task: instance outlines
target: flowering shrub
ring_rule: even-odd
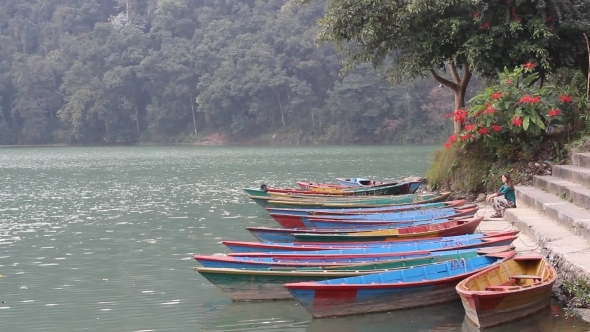
[[[448,148],[454,145],[461,147],[473,142],[481,142],[493,149],[499,148],[507,142],[515,143],[514,140],[524,139],[523,141],[538,138],[545,134],[549,125],[558,123],[562,119],[563,107],[572,102],[572,96],[565,94],[559,94],[554,86],[547,85],[540,87],[533,85],[539,78],[539,74],[534,72],[535,64],[527,63],[510,71],[506,68],[499,75],[499,84],[487,88],[470,100],[468,109],[460,109],[447,115],[456,121],[464,123],[464,131],[449,137],[444,146]]]

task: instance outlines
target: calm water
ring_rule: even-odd
[[[0,280],[0,331],[333,331],[344,332],[372,331],[474,331],[473,327],[464,323],[463,312],[459,303],[425,309],[338,319],[312,320],[304,310],[294,302],[250,303],[233,303],[191,268],[198,264],[190,258],[195,253],[208,254],[225,251],[221,239],[254,240],[242,227],[249,225],[275,225],[257,205],[248,201],[240,188],[267,183],[272,186],[294,186],[294,180],[332,181],[336,176],[367,176],[387,179],[424,174],[428,167],[431,155],[437,146],[405,147],[138,147],[94,148],[21,148],[0,150],[0,273],[4,275]],[[590,327],[574,320],[565,320],[558,307],[537,316],[495,331],[589,331]]]

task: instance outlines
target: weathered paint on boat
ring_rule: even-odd
[[[302,218],[304,227],[311,228],[328,228],[332,229],[345,228],[352,228],[357,227],[362,228],[370,226],[389,225],[392,227],[401,227],[397,225],[410,223],[417,224],[421,223],[425,224],[429,222],[434,224],[433,220],[441,220],[446,219],[448,220],[469,217],[475,215],[479,208],[478,206],[470,209],[465,209],[439,213],[433,210],[432,213],[410,215],[404,216],[391,216],[385,215],[380,219],[374,218],[376,219],[355,219],[349,218],[345,219],[335,218],[307,217]]]
[[[415,204],[396,206],[379,207],[359,208],[329,209],[322,209],[312,208],[308,209],[290,208],[266,208],[269,213],[282,214],[309,215],[321,215],[325,214],[338,215],[367,214],[376,213],[399,212],[417,210],[435,209],[439,208],[460,207],[464,206],[467,200],[455,200],[453,201],[419,204]]]
[[[282,226],[286,228],[315,227],[325,228],[352,227],[355,223],[359,226],[368,225],[372,223],[376,224],[400,221],[412,221],[433,219],[474,214],[480,208],[476,206],[471,206],[464,208],[444,208],[421,210],[414,210],[395,212],[367,214],[339,215],[309,215],[277,214],[271,213],[270,216]],[[329,221],[335,221],[334,226],[329,226]],[[320,226],[313,226],[314,223]]]
[[[287,229],[263,227],[245,227],[249,232],[260,241],[264,242],[283,243],[291,243],[298,242],[310,244],[330,243],[334,244],[349,243],[367,243],[390,242],[396,242],[402,240],[413,240],[411,241],[421,240],[427,238],[439,238],[444,236],[426,236],[422,238],[398,238],[400,237],[377,239],[373,238],[368,240],[359,240],[349,239],[349,241],[334,240],[332,241],[325,239],[321,241],[314,241],[310,239],[309,241],[299,241],[295,238],[294,233]],[[349,232],[346,230],[341,230],[341,232]],[[336,233],[336,230],[332,233]]]
[[[442,223],[449,221],[449,218],[441,218],[443,219],[422,220],[414,222],[410,221],[372,225],[359,226],[355,227],[327,228],[311,228],[307,227],[299,228],[279,228],[257,227],[246,227],[253,235],[263,241],[280,242],[292,242],[296,241],[295,234],[299,233],[304,234],[341,234],[355,232],[364,232],[376,230],[399,228],[405,228],[413,226],[429,224]]]
[[[353,248],[376,247],[381,247],[420,243],[452,242],[459,241],[466,241],[472,239],[479,239],[483,241],[488,241],[496,237],[511,236],[515,236],[520,232],[517,230],[509,230],[511,231],[490,232],[450,237],[439,237],[419,239],[411,239],[398,241],[368,242],[351,242],[337,243],[339,242],[314,243],[310,244],[306,242],[300,243],[261,242],[225,241],[221,242],[233,252],[272,252],[295,251],[308,251]]]
[[[367,241],[371,240],[380,241],[385,241],[396,238],[420,238],[438,236],[451,236],[467,234],[472,234],[483,220],[483,216],[448,221],[442,223],[430,224],[385,230],[381,230],[362,232],[349,233],[327,234],[293,233],[297,241],[308,242],[308,241],[321,242],[334,242],[339,241],[343,242],[352,241]]]
[[[502,261],[512,258],[517,253],[511,251],[467,259],[456,260],[375,274],[313,282],[290,283],[284,285],[298,302],[315,318],[342,316],[411,308],[453,301],[459,298],[455,288],[458,282],[467,277]]]
[[[481,328],[491,327],[519,319],[537,312],[549,306],[552,288],[557,276],[556,271],[543,256],[536,254],[521,254],[498,265],[476,274],[464,280],[457,285],[456,289],[461,298],[467,317],[477,326]]]
[[[260,205],[278,208],[328,208],[332,209],[351,208],[374,207],[382,207],[400,205],[407,205],[421,203],[428,203],[445,201],[449,199],[451,192],[438,194],[420,194],[422,195],[413,194],[366,200],[351,201],[349,202],[340,200],[336,202],[328,200],[314,201],[307,200],[287,199],[277,200],[267,197],[259,197],[249,196]]]
[[[478,250],[458,250],[454,251],[446,251],[443,255],[404,260],[380,262],[381,263],[361,264],[328,268],[298,268],[278,269],[274,268],[252,269],[216,268],[197,267],[193,269],[199,273],[217,287],[233,301],[247,301],[293,299],[283,284],[296,282],[317,281],[348,277],[388,271],[389,270],[405,268],[421,265],[426,265],[456,259],[467,259],[479,256]]]

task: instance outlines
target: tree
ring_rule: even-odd
[[[385,66],[393,79],[397,81],[430,74],[439,83],[450,88],[454,93],[456,110],[465,107],[465,94],[473,73],[479,73],[488,78],[505,66],[511,67],[530,61],[539,63],[543,69],[542,74],[563,67],[587,68],[587,59],[583,60],[586,52],[582,33],[590,30],[590,3],[583,0],[560,1],[494,0],[481,1],[463,0],[448,1],[432,0],[410,0],[400,1],[378,0],[365,1],[351,0],[330,0],[324,17],[319,22],[322,28],[319,39],[336,43],[338,49],[347,55],[346,70],[361,62],[371,62],[375,66]],[[462,129],[461,122],[455,122],[455,133]],[[440,71],[450,73],[450,77],[445,77]],[[305,3],[312,0],[301,0]]]

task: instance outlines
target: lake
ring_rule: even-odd
[[[432,154],[440,146],[342,146],[284,147],[171,146],[167,147],[41,147],[0,149],[0,170],[2,177],[0,192],[0,274],[0,319],[3,331],[330,331],[346,332],[472,331],[474,327],[465,322],[460,302],[430,308],[335,319],[312,320],[305,310],[292,301],[261,303],[234,303],[191,268],[198,265],[191,257],[196,253],[209,254],[227,251],[220,240],[254,241],[244,226],[277,226],[260,207],[248,199],[241,188],[265,183],[275,187],[294,187],[296,179],[334,183],[334,178],[362,176],[383,179],[397,179],[412,175],[424,175],[429,166]],[[560,307],[553,306],[547,311],[516,324],[507,325],[496,331],[589,331],[590,326],[574,319],[565,319]]]

